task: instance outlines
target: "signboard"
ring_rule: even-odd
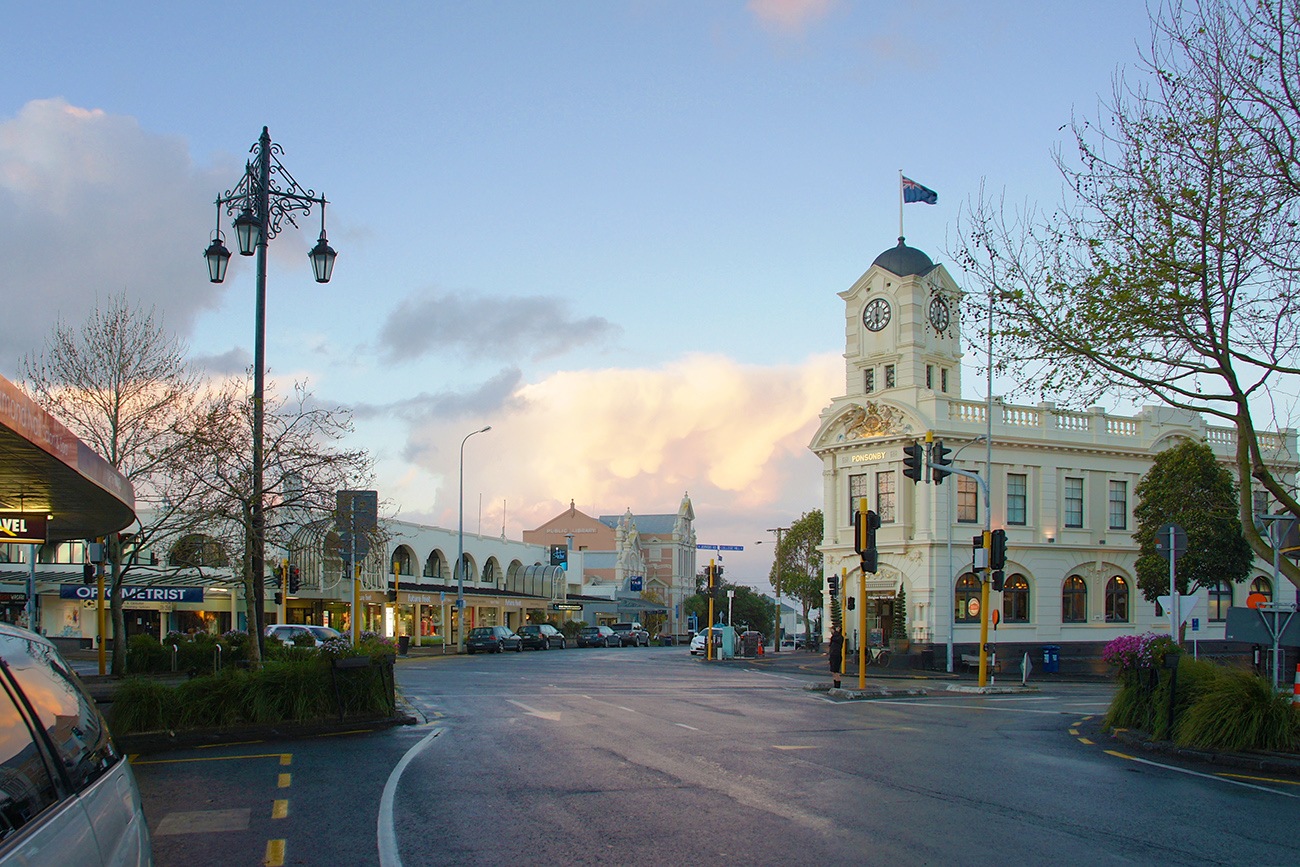
[[[1175,524],[1168,523],[1161,526],[1157,532],[1155,542],[1157,552],[1164,560],[1170,560],[1171,552],[1175,558],[1180,557],[1186,552],[1188,543],[1186,532],[1183,528]]]
[[[744,551],[744,546],[725,545],[697,544],[696,547],[698,549],[724,551]]]
[[[1194,596],[1180,595],[1179,602],[1181,623],[1186,624],[1191,618],[1192,613],[1198,605],[1200,597]],[[1164,616],[1169,617],[1172,613],[1172,598],[1169,594],[1156,597]]]
[[[633,576],[630,580],[630,590],[633,592],[639,592],[643,591],[643,576]]]
[[[552,603],[551,608],[557,611],[579,611],[583,610],[583,605],[579,603]]]
[[[549,557],[550,565],[554,566],[567,567],[567,556],[568,550],[566,545],[551,545],[549,548]]]
[[[204,590],[200,587],[132,586],[122,586],[122,598],[126,601],[157,602],[183,602],[202,603],[204,599]],[[59,595],[60,599],[98,600],[97,587],[93,585],[76,584],[74,585],[64,584],[59,586]]]
[[[20,543],[43,544],[47,541],[47,528],[48,514],[12,511],[2,511],[0,515],[0,543]]]
[[[1277,643],[1282,646],[1295,647],[1300,646],[1300,616],[1288,617],[1292,612],[1284,610],[1276,613],[1238,607],[1231,607],[1228,612],[1224,636],[1226,640],[1246,642],[1254,644],[1272,645],[1274,641],[1272,630],[1275,622],[1281,633]]]
[[[340,539],[339,556],[350,565],[354,550],[359,562],[369,553],[372,535],[377,531],[378,499],[377,490],[341,490],[336,493],[336,529]]]

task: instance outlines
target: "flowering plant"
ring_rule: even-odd
[[[1108,643],[1103,650],[1102,657],[1104,662],[1118,669],[1118,673],[1122,675],[1140,670],[1162,667],[1165,656],[1176,649],[1176,645],[1168,635],[1146,633],[1141,635],[1130,635],[1117,637]]]

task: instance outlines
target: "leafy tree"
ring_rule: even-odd
[[[1151,45],[1128,75],[1118,74],[1096,120],[1078,119],[1071,126],[1078,160],[1055,157],[1067,191],[1064,203],[1049,213],[1030,207],[1013,213],[983,192],[963,223],[956,259],[984,285],[998,314],[994,320],[995,364],[1037,385],[1040,393],[1088,406],[1104,396],[1156,401],[1207,416],[1236,429],[1236,475],[1239,480],[1255,479],[1287,512],[1300,517],[1300,503],[1271,461],[1279,458],[1275,436],[1257,433],[1257,421],[1281,428],[1293,426],[1293,419],[1276,419],[1272,393],[1300,371],[1300,305],[1295,301],[1300,262],[1300,163],[1297,159],[1300,124],[1300,56],[1293,43],[1300,26],[1300,5],[1292,0],[1168,2],[1154,8]],[[1249,546],[1259,556],[1271,559],[1272,550],[1251,521],[1251,487],[1242,483],[1235,508]],[[1300,567],[1283,560],[1286,576],[1300,587]]]
[[[729,589],[735,593],[731,601],[732,623],[739,629],[752,629],[762,632],[765,636],[770,635],[774,623],[773,600],[758,593],[751,587],[729,582],[723,579],[714,613],[715,621],[725,623],[728,603],[726,593]],[[686,600],[684,606],[687,614],[695,614],[702,626],[708,626],[708,608],[709,598],[703,584],[704,577],[702,572],[697,578],[697,593]]]
[[[96,306],[79,327],[59,321],[41,352],[23,357],[24,386],[38,402],[133,484],[140,526],[131,536],[131,547],[138,551],[155,539],[182,531],[184,519],[180,509],[192,491],[168,471],[185,444],[176,424],[193,411],[202,381],[187,366],[184,346],[166,330],[159,316],[129,303],[125,291]],[[108,588],[113,637],[126,636],[122,594],[123,583],[136,562],[127,553],[121,533],[108,535]],[[113,640],[112,673],[124,674],[127,662],[127,641]]]
[[[823,514],[819,508],[802,514],[781,537],[770,573],[770,580],[774,589],[796,600],[801,605],[804,624],[812,624],[808,613],[814,608],[820,608],[823,603],[823,556],[820,550],[824,535]]]
[[[293,397],[269,395],[264,403],[264,488],[262,495],[266,545],[288,550],[294,530],[334,514],[336,491],[366,487],[371,478],[371,458],[365,450],[341,448],[338,444],[353,430],[350,412],[343,408],[318,405],[304,384],[295,384]],[[251,376],[230,384],[208,398],[201,411],[182,424],[187,450],[174,469],[196,493],[185,509],[194,522],[223,543],[227,550],[243,552],[236,570],[243,580],[249,629],[260,641],[249,641],[250,662],[260,666],[265,575],[254,575],[254,561],[252,435],[253,400]]]
[[[652,637],[660,635],[667,620],[666,612],[658,611],[646,613],[643,617],[642,625]],[[640,599],[659,605],[665,604],[662,594],[657,590],[646,590],[641,592]]]
[[[1203,443],[1186,440],[1156,455],[1152,468],[1143,476],[1136,489],[1139,502],[1134,511],[1137,524],[1134,536],[1139,545],[1137,568],[1138,583],[1145,599],[1152,601],[1169,591],[1169,565],[1156,551],[1158,530],[1164,523],[1176,523],[1187,532],[1187,550],[1177,558],[1175,578],[1181,595],[1224,579],[1238,583],[1248,577],[1254,556],[1243,536],[1236,506],[1236,487],[1229,472],[1218,463],[1210,447]]]

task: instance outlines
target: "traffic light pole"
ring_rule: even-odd
[[[979,474],[950,465],[944,469],[949,474],[970,478],[976,481],[983,493],[985,509],[985,529],[983,534],[984,548],[986,552],[985,566],[981,576],[981,593],[980,616],[981,621],[979,659],[979,686],[987,686],[988,669],[987,646],[989,619],[988,611],[991,569],[987,568],[989,551],[991,546],[991,493],[988,481]],[[952,626],[948,640],[952,640]]]
[[[716,572],[715,561],[711,558],[709,562],[707,574],[709,595],[709,624],[707,628],[706,653],[706,661],[714,660],[713,651],[713,626],[715,614],[714,605],[716,586]]]

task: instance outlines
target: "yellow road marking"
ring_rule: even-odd
[[[196,749],[209,749],[233,746],[259,744],[265,742],[262,740],[250,740],[248,741],[217,744],[199,745]]]
[[[287,766],[291,764],[292,760],[292,754],[288,753],[285,753],[280,755],[280,765]]]
[[[288,788],[291,784],[291,773],[282,773],[278,775],[278,780],[277,784],[278,788]]]
[[[288,811],[288,799],[275,799],[273,803],[271,818],[276,819],[282,819],[287,817]]]
[[[1083,744],[1088,745],[1094,745],[1094,742],[1089,739],[1085,737],[1078,737],[1079,741]]]
[[[1068,731],[1070,735],[1075,736],[1079,736],[1079,731],[1076,727],[1071,727]]]
[[[272,839],[267,842],[265,858],[263,863],[264,867],[283,867],[285,854],[285,841],[282,839]]]
[[[1247,780],[1294,786],[1300,786],[1300,781],[1294,780],[1279,779],[1256,776],[1227,773],[1220,773],[1218,776]]]
[[[1128,760],[1132,760],[1136,757],[1113,750],[1104,750],[1105,753],[1116,757]]]
[[[311,736],[317,738],[332,737],[348,735],[371,733],[371,730],[365,729],[361,729],[359,730],[353,730],[337,732],[325,733]]]

